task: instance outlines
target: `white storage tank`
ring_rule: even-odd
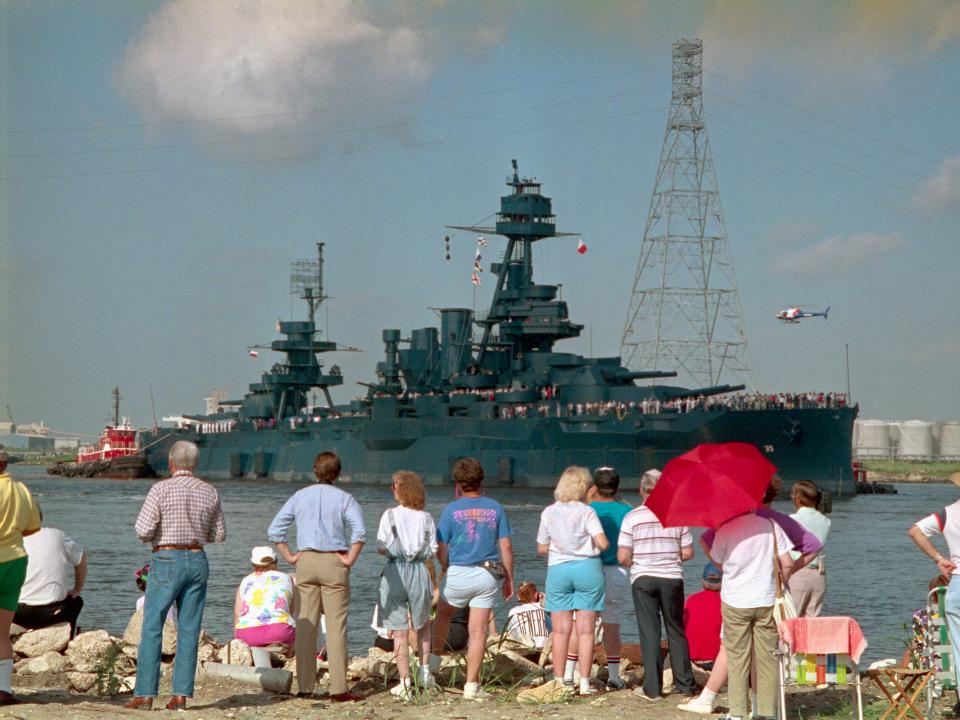
[[[939,454],[942,460],[960,460],[960,421],[950,421],[942,423],[940,430],[939,443]]]
[[[892,454],[892,448],[889,435],[887,422],[879,420],[857,420],[858,429],[856,433],[857,438],[856,455],[862,458],[890,458]]]
[[[906,459],[929,460],[933,458],[934,430],[934,422],[916,420],[897,423],[899,439],[898,440],[897,457]]]

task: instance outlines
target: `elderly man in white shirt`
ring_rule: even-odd
[[[87,555],[85,549],[58,528],[44,527],[37,532],[24,538],[24,545],[28,558],[26,578],[21,590],[14,620],[16,624],[29,629],[37,629],[68,621],[71,627],[71,637],[75,634],[78,616],[83,606],[81,594],[87,573]],[[73,572],[73,583],[68,579],[71,568]]]

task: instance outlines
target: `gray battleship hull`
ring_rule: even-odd
[[[345,417],[325,420],[296,429],[278,428],[206,434],[179,430],[158,437],[147,451],[150,464],[160,473],[166,472],[166,451],[176,439],[193,439],[201,450],[197,475],[209,480],[256,479],[302,482],[313,480],[312,466],[317,453],[331,449],[341,457],[344,481],[389,484],[392,473],[400,469],[416,471],[431,485],[450,484],[449,469],[459,457],[477,457],[485,468],[488,486],[552,487],[566,466],[616,466],[628,487],[635,487],[641,473],[703,443],[740,441],[753,443],[767,455],[787,484],[802,479],[811,480],[837,497],[856,494],[851,461],[851,441],[855,407],[753,410],[698,410],[686,413],[591,415],[500,419],[462,418]]]

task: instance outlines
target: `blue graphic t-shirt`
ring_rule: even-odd
[[[590,507],[594,509],[599,518],[605,534],[610,543],[609,547],[600,554],[602,565],[618,565],[617,556],[618,539],[623,519],[633,508],[629,504],[619,501],[590,503]]]
[[[451,503],[444,508],[437,527],[437,541],[448,546],[448,565],[470,566],[479,564],[487,560],[495,560],[499,558],[499,539],[512,536],[512,532],[503,507],[496,501],[486,497],[463,497]]]

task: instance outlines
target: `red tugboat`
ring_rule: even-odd
[[[48,468],[48,474],[61,475],[68,477],[93,477],[125,479],[152,477],[153,473],[140,450],[138,440],[138,431],[131,426],[128,419],[119,417],[120,388],[113,388],[114,406],[114,423],[105,427],[96,445],[81,445],[75,462],[59,462]]]

